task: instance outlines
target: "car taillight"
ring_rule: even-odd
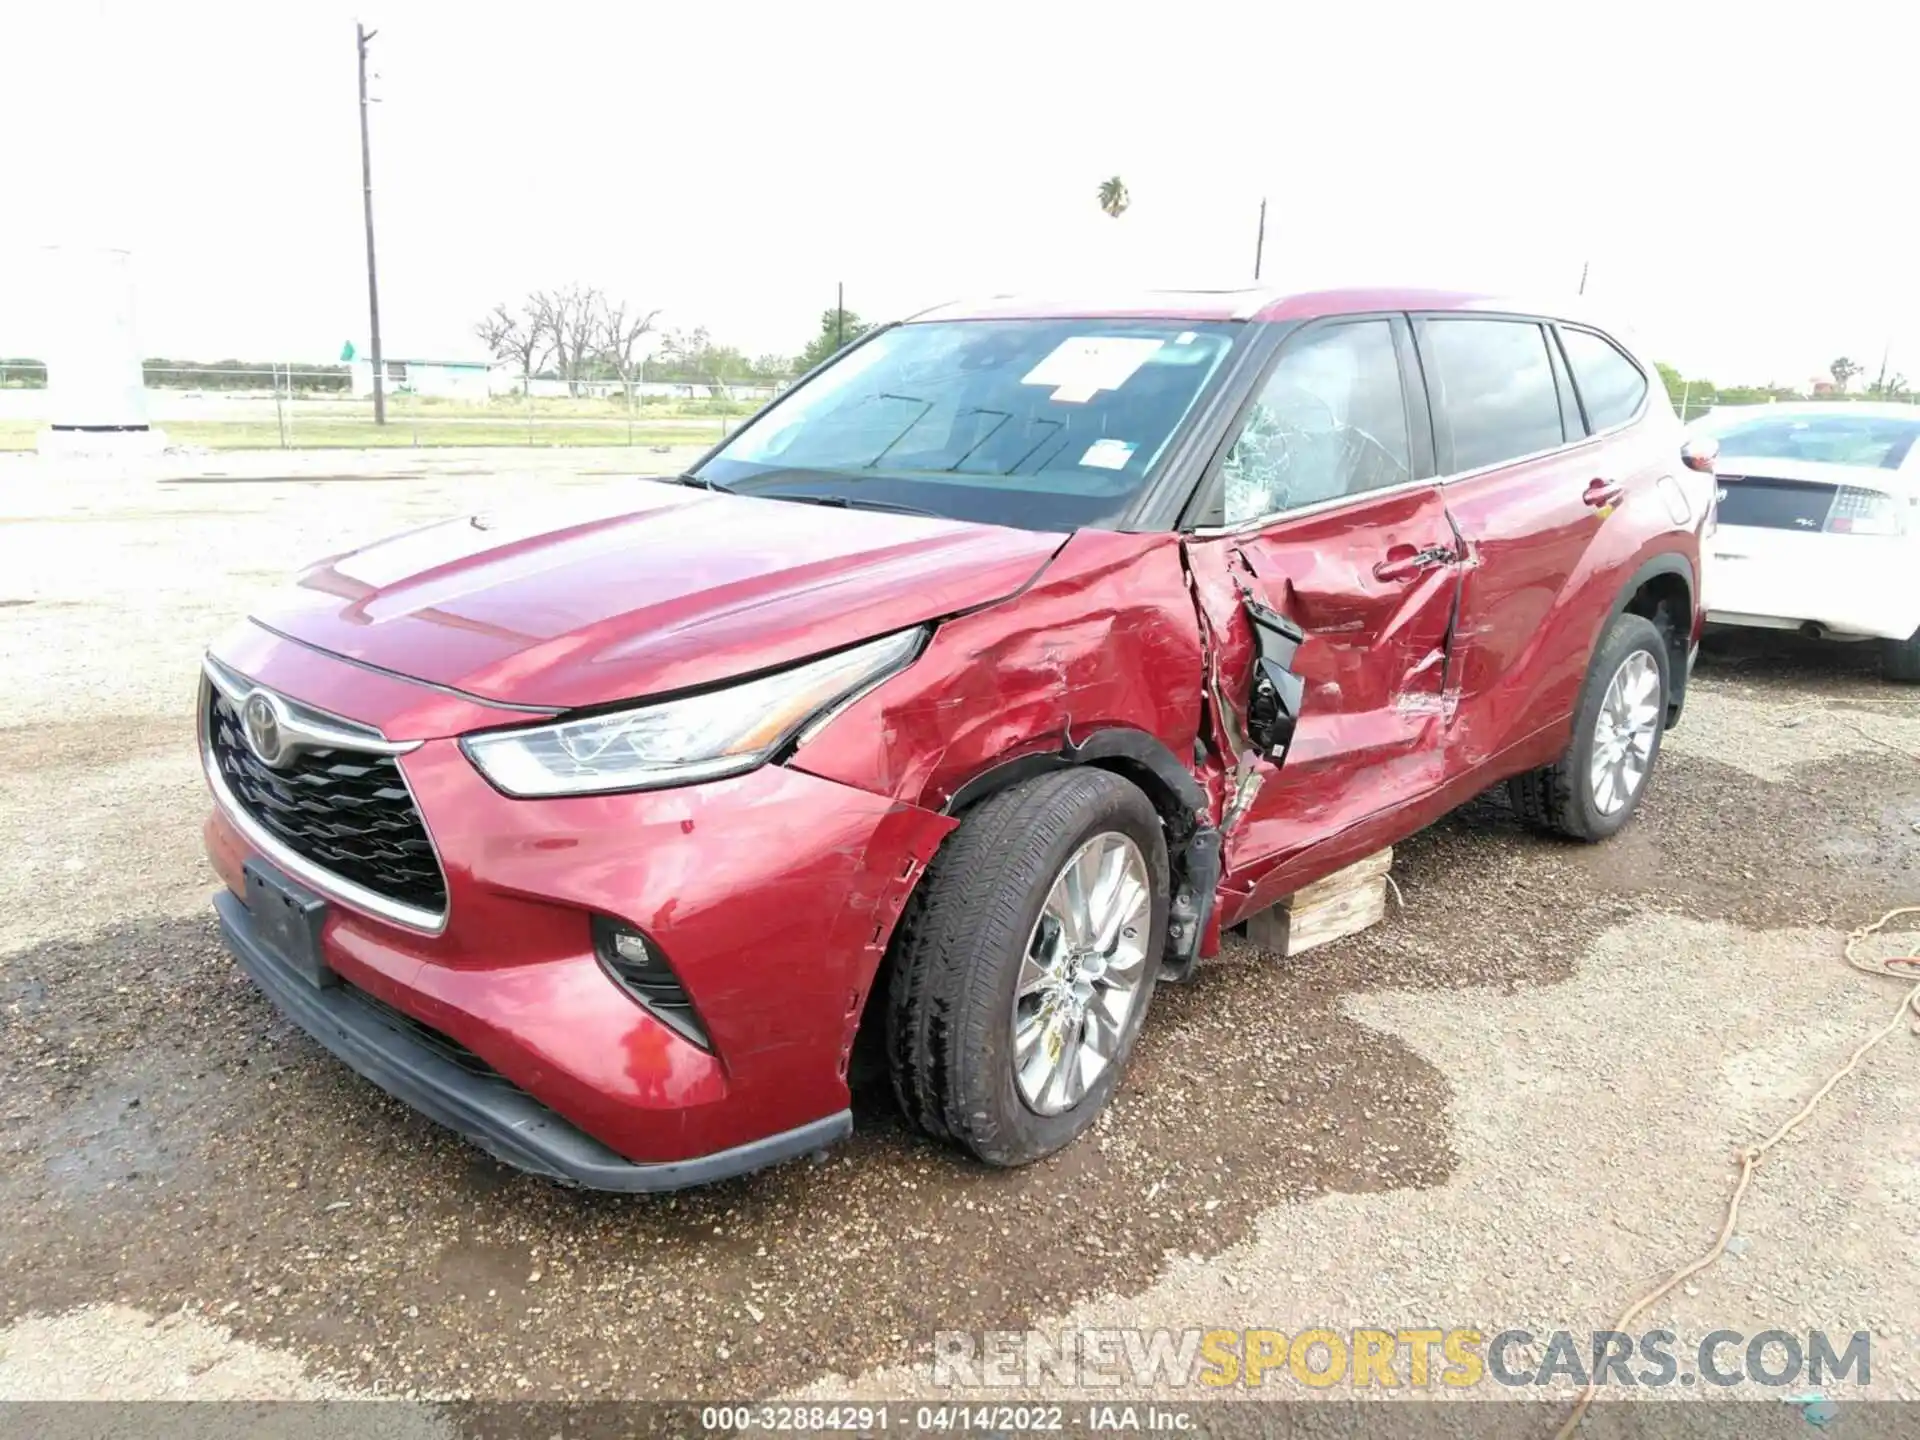
[[[1830,533],[1844,533],[1874,535],[1898,535],[1904,532],[1903,517],[1895,497],[1880,491],[1847,486],[1839,488],[1827,518],[1825,529]]]

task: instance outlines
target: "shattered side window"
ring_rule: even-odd
[[[1401,483],[1412,475],[1406,411],[1390,324],[1382,319],[1336,325],[1304,334],[1290,342],[1263,387],[1223,464],[1224,520],[1229,525]]]

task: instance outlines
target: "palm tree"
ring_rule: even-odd
[[[1100,183],[1097,192],[1097,199],[1100,209],[1110,217],[1117,219],[1129,207],[1130,199],[1126,186],[1116,174]]]

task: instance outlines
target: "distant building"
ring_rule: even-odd
[[[385,391],[390,394],[405,393],[428,397],[486,400],[491,392],[491,374],[495,366],[489,361],[449,360],[385,359]],[[350,361],[353,393],[356,397],[370,396],[374,390],[371,361],[362,357]]]

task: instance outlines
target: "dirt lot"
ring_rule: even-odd
[[[1727,1157],[1785,1116],[1896,1003],[1897,990],[1841,966],[1840,933],[1920,894],[1920,695],[1890,688],[1845,648],[1714,646],[1641,818],[1612,844],[1581,850],[1525,836],[1499,801],[1483,800],[1401,847],[1396,869],[1405,904],[1373,931],[1284,966],[1236,943],[1189,987],[1161,991],[1126,1087],[1094,1138],[1029,1171],[992,1174],[910,1137],[880,1095],[859,1101],[856,1139],[819,1160],[670,1199],[584,1196],[511,1174],[387,1100],[285,1025],[230,964],[217,939],[197,832],[206,802],[193,757],[189,701],[200,647],[302,560],[439,515],[556,488],[634,484],[588,456],[505,473],[455,466],[415,479],[212,482],[0,471],[0,1275],[0,1397],[267,1396],[699,1397],[931,1394],[923,1368],[935,1330],[1075,1325],[1604,1328],[1637,1289],[1712,1238],[1731,1174]],[[1732,1256],[1635,1328],[1873,1331],[1873,1394],[1920,1399],[1920,1042],[1896,1035],[1762,1171]]]

